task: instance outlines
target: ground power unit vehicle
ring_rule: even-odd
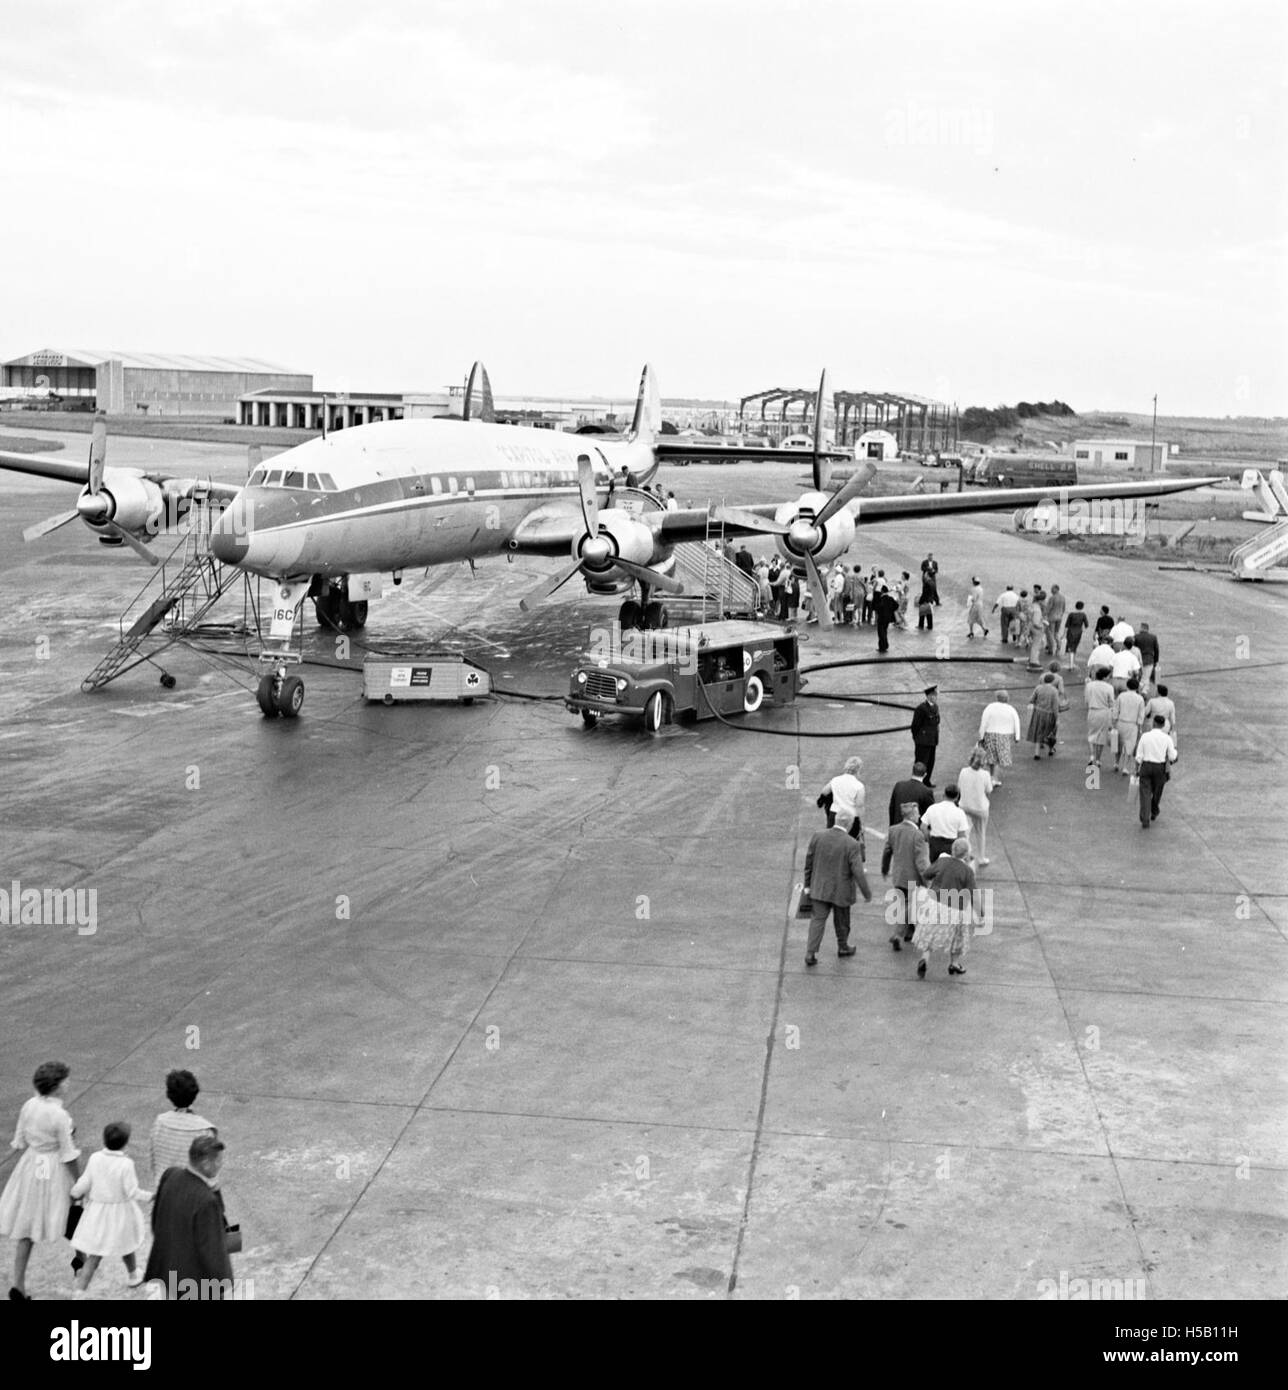
[[[608,715],[640,717],[646,729],[655,733],[671,720],[738,716],[757,713],[767,701],[777,706],[793,702],[800,688],[798,637],[790,628],[751,622],[729,620],[692,626],[643,631],[614,629],[602,650],[591,647],[572,673],[566,704],[590,728]]]

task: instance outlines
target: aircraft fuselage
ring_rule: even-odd
[[[646,441],[611,441],[504,425],[427,420],[386,422],[352,428],[290,449],[257,468],[219,521],[212,537],[212,551],[219,560],[269,576],[393,571],[495,554],[505,549],[521,523],[538,519],[543,509],[568,519],[578,514],[578,455],[590,457],[600,505],[607,501],[610,481],[645,480],[656,468],[652,450]]]

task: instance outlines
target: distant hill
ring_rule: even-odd
[[[1265,466],[1288,457],[1288,419],[1247,417],[1215,418],[1159,416],[1156,434],[1158,441],[1179,445],[1177,461],[1202,460],[1240,466]],[[1123,438],[1150,441],[1152,422],[1151,415],[1093,411],[1082,414],[1057,415],[1043,414],[1018,419],[986,437],[965,436],[999,450],[1047,451],[1054,444],[1060,453],[1070,453],[1075,439]],[[962,412],[963,426],[968,412]]]

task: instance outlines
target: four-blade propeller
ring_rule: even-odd
[[[93,425],[89,452],[87,485],[72,511],[54,516],[23,530],[23,539],[28,542],[38,539],[77,519],[81,519],[91,526],[104,529],[116,539],[125,543],[151,565],[159,565],[159,559],[136,537],[112,520],[113,502],[103,488],[107,441],[106,420],[102,411],[96,414]]]
[[[578,557],[570,567],[538,585],[520,601],[521,611],[528,612],[549,598],[579,573],[594,575],[619,570],[647,586],[676,594],[683,593],[683,585],[671,577],[625,559],[618,554],[611,535],[600,527],[593,466],[588,455],[578,455],[578,477],[579,497],[585,533],[578,546]]]

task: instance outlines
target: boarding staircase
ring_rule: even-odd
[[[1236,547],[1230,554],[1229,562],[1232,575],[1239,580],[1271,580],[1288,581],[1288,572],[1273,573],[1277,567],[1282,567],[1288,558],[1288,493],[1282,471],[1276,467],[1265,478],[1256,470],[1245,470],[1240,486],[1254,494],[1261,505],[1260,510],[1243,512],[1243,518],[1268,525],[1267,529]]]
[[[673,547],[674,575],[685,587],[684,595],[671,595],[658,591],[656,595],[669,612],[690,622],[708,622],[731,616],[753,616],[759,608],[758,584],[724,554],[725,532],[724,523],[709,516],[704,541],[680,542]],[[663,503],[651,493],[629,488],[621,491],[615,504],[637,515],[650,510],[664,509]]]
[[[188,514],[188,530],[133,598],[119,619],[119,639],[80,684],[83,691],[99,689],[139,664],[150,661],[163,650],[193,634],[221,598],[229,580],[229,571],[209,553],[211,517],[208,505],[195,501]],[[163,672],[162,683],[173,686],[173,679]]]

